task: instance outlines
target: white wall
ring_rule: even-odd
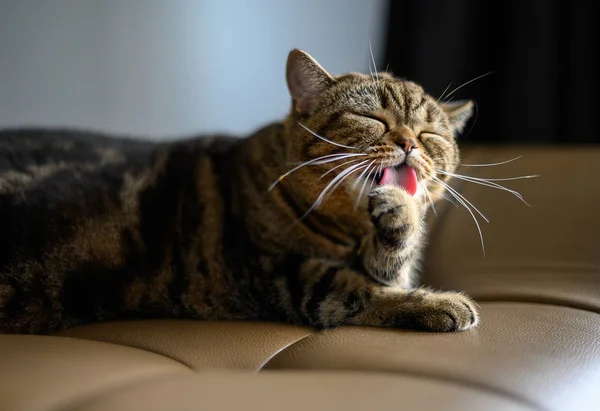
[[[282,118],[288,110],[289,104],[284,72],[287,53],[294,47],[305,49],[332,73],[341,73],[353,70],[368,72],[370,59],[368,42],[370,37],[377,63],[382,65],[387,5],[386,0],[213,0],[0,0],[0,127],[22,125],[75,126],[159,137],[220,130],[245,134],[264,123]]]

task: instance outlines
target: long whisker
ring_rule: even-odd
[[[512,177],[500,178],[481,178],[469,176],[465,176],[451,173],[447,172],[443,172],[456,177],[457,176],[459,176],[469,178],[475,180],[490,182],[493,181],[510,181],[514,180],[527,179],[539,177],[539,175],[529,175]]]
[[[448,90],[452,83],[453,82],[450,82],[439,97],[438,98],[436,101],[437,104],[442,98],[443,98],[445,94]]]
[[[379,166],[378,173],[378,174],[382,174],[383,173],[384,165],[383,161],[382,161]]]
[[[343,180],[354,172],[360,170],[362,165],[368,162],[368,160],[364,160],[364,161],[358,164],[350,166],[345,170],[339,174],[326,186],[321,193],[309,208],[299,219],[299,221],[303,220],[310,212],[320,205],[321,205],[325,197],[329,192],[330,188],[333,193],[339,184],[335,183],[341,183]]]
[[[308,128],[308,127],[301,123],[297,121],[298,126],[299,125],[314,136],[326,142],[339,147],[357,150],[359,150],[359,148],[345,145],[338,143],[332,141],[324,137],[319,135]]]
[[[270,191],[280,182],[289,175],[295,171],[305,166],[312,164],[324,164],[341,160],[351,157],[361,156],[365,156],[368,154],[360,153],[343,153],[341,154],[332,154],[316,158],[303,163],[295,167],[282,175],[269,186],[268,191]]]
[[[462,84],[454,89],[446,95],[446,99],[447,98],[451,96],[457,91],[463,87],[471,83],[489,75],[493,73],[493,71],[491,71],[477,77],[470,80]]]
[[[469,179],[461,176],[462,177],[453,177],[467,182],[469,182],[487,187],[493,188],[508,192],[516,197],[521,201],[527,205],[530,206],[524,199],[524,198],[520,193],[515,190],[513,190],[496,183],[479,181]]]
[[[489,219],[480,211],[468,200],[461,194],[446,183],[439,179],[436,178],[438,177],[431,176],[432,178],[436,180],[443,186],[447,189],[447,191],[451,193],[456,195],[465,202],[474,210],[488,223],[489,223]]]
[[[352,187],[354,189],[360,183],[360,179],[367,173],[372,164],[376,162],[377,161],[376,159],[372,161],[371,162],[365,169],[357,178]]]
[[[442,196],[445,200],[449,202],[456,208],[460,207],[459,206],[453,197],[450,197],[444,194],[442,194]]]
[[[321,165],[330,163],[342,160],[348,158],[363,156],[365,156],[368,154],[346,153],[340,153],[328,155],[313,159],[316,161],[311,161],[310,164],[315,165]],[[286,165],[309,165],[308,162],[290,162]]]
[[[369,160],[365,160],[365,161],[356,165],[350,167],[354,167],[356,168],[344,176],[344,178],[340,179],[331,189],[330,193],[333,193],[337,188],[343,181],[343,180],[354,172],[355,172],[368,166],[369,165],[363,165]],[[324,199],[326,197],[323,197],[323,201]],[[321,203],[323,202],[322,200]]]
[[[375,74],[376,81],[379,82],[379,76],[378,78],[377,68],[375,62],[374,56],[373,54],[371,41],[369,38],[369,47],[371,59],[372,61]]]
[[[379,167],[377,173],[373,174],[373,177],[371,182],[369,186],[370,190],[375,182],[376,178],[377,175],[381,174],[383,167],[383,163],[382,161],[379,165]]]
[[[453,177],[461,180],[488,187],[493,188],[499,189],[499,190],[508,192],[512,194],[525,204],[531,207],[531,206],[528,202],[524,200],[523,196],[515,190],[510,189],[499,184],[482,179],[466,176],[453,174],[438,170],[439,173],[453,176]]]
[[[456,194],[449,190],[448,191],[469,213],[474,221],[479,234],[482,248],[483,255],[485,256],[485,248],[483,236],[481,228],[479,223],[475,215],[465,202],[460,199]],[[447,184],[444,183],[433,175],[430,175],[431,178],[439,184],[448,188]]]
[[[522,196],[515,190],[510,189],[492,181],[494,181],[494,179],[479,178],[475,177],[462,175],[448,172],[441,170],[435,170],[441,174],[443,174],[466,181],[475,183],[479,183],[483,185],[500,188],[510,192],[514,194],[518,194],[518,197],[522,199]],[[509,178],[503,179],[495,179],[496,181],[500,180],[508,180],[521,179],[521,177],[526,178],[532,178],[536,176],[522,176],[520,177]]]
[[[356,209],[357,209],[367,184],[369,181],[371,173],[376,169],[376,167],[372,167],[376,160],[375,160],[369,164],[365,170],[365,171],[369,171],[365,178],[363,184],[355,202],[354,207]],[[360,178],[366,173],[364,172],[359,175],[357,181],[360,181]]]
[[[451,96],[449,99],[443,102],[442,101],[442,105],[450,103],[454,98],[454,96]]]
[[[495,163],[479,164],[461,164],[461,166],[470,167],[481,167],[496,166],[506,164],[517,160],[523,157],[523,154],[519,156],[512,159],[500,162]]]
[[[435,216],[437,217],[437,212],[434,203],[432,199],[429,191],[426,185],[426,182],[422,182],[421,184],[428,198],[432,208],[432,210]]]
[[[320,165],[329,163],[341,160],[348,158],[355,157],[365,156],[368,154],[360,153],[343,153],[338,157],[334,159],[325,159],[317,161],[312,164],[316,165]]]
[[[502,178],[480,178],[465,176],[476,180],[489,181],[508,181],[524,179],[536,178],[540,176],[538,175],[524,175],[526,176],[521,176]]]
[[[355,160],[351,160],[338,165],[332,168],[323,174],[319,177],[319,180],[324,178],[327,175],[337,169],[345,165],[353,163],[360,160],[361,159],[353,159]]]

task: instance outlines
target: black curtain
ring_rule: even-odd
[[[600,74],[598,46],[598,1],[573,0],[569,1],[536,0],[508,1],[462,0],[390,0],[387,52],[388,69],[399,76],[421,83],[430,94],[439,96],[451,81],[450,91],[464,82],[491,71],[491,74],[465,86],[455,93],[454,99],[472,98],[476,101],[478,110],[476,123],[463,138],[468,141],[507,142],[553,142],[557,143],[600,142],[599,80]]]

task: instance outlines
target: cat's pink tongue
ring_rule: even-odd
[[[382,179],[381,177],[380,185],[384,185],[393,184],[401,187],[411,195],[415,194],[417,190],[418,184],[416,173],[412,167],[405,165],[403,165],[398,168],[388,167],[384,169]]]

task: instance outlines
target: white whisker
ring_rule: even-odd
[[[437,178],[432,176],[432,178],[439,180],[437,181],[441,184],[452,194],[456,194],[458,196],[465,202],[474,210],[488,223],[490,222],[488,218],[480,211],[468,200],[461,194],[446,183],[441,180],[437,179]]]
[[[443,102],[442,101],[442,105],[450,103],[454,98],[453,96],[451,97],[447,100]]]
[[[364,176],[371,166],[371,165],[377,161],[376,159],[369,163],[369,164],[365,169],[357,178],[352,187],[354,189],[360,183],[360,179]]]
[[[363,165],[369,160],[365,160],[365,161],[356,165],[350,167],[354,167],[356,168],[344,176],[344,178],[340,179],[331,189],[330,193],[333,193],[337,188],[343,181],[344,179],[353,173],[359,170],[368,166],[369,165]],[[323,202],[322,200],[321,203]]]
[[[437,104],[442,98],[443,98],[445,94],[448,90],[452,83],[453,82],[450,82],[439,97],[438,98],[436,101]]]
[[[329,163],[337,161],[348,158],[355,157],[367,156],[367,154],[361,153],[342,153],[338,154],[333,154],[340,156],[336,158],[319,160],[312,164],[316,165],[320,165]]]
[[[378,171],[377,173],[373,174],[373,178],[371,183],[369,187],[371,189],[374,183],[375,183],[376,177],[377,175],[381,174],[383,166],[383,162],[381,162],[379,166]]]
[[[469,177],[476,180],[491,181],[510,181],[524,179],[536,178],[540,176],[538,175],[525,175],[527,176],[522,176],[503,178],[483,178]]]
[[[371,41],[369,38],[369,48],[371,59],[372,61],[375,74],[376,81],[379,82],[379,78],[378,75],[374,57],[372,49]]]
[[[305,166],[312,164],[324,164],[337,161],[342,160],[346,158],[360,156],[365,156],[368,154],[354,153],[341,153],[339,154],[332,154],[324,156],[319,157],[305,162],[295,167],[282,175],[269,186],[268,191],[270,191],[280,182],[289,175],[295,171]]]
[[[365,170],[366,171],[370,169],[370,170],[364,179],[364,181],[358,196],[355,202],[354,208],[357,209],[367,184],[369,181],[370,176],[372,172],[377,168],[375,167],[371,168],[374,163],[377,160],[375,160],[369,164]],[[357,181],[360,181],[360,178],[363,176],[364,172],[357,178]]]
[[[343,166],[360,160],[361,159],[355,159],[347,162],[345,162],[334,167],[329,170],[323,174],[319,177],[319,180],[323,179],[325,176],[337,169]]]
[[[315,203],[317,206],[321,204],[327,193],[334,187],[336,183],[340,182],[347,176],[352,172],[357,170],[361,165],[365,164],[369,160],[365,160],[360,163],[350,166],[335,177],[327,184],[315,201]]]
[[[368,160],[364,160],[364,161],[358,164],[349,167],[339,174],[323,189],[321,193],[305,213],[300,217],[299,221],[303,220],[309,213],[317,207],[321,205],[325,197],[329,193],[330,189],[332,193],[335,190],[343,180],[354,172],[360,170],[362,165],[368,162]]]
[[[318,165],[331,163],[348,158],[353,157],[363,157],[367,155],[368,154],[342,154],[341,156],[336,158],[337,159],[321,160],[317,161],[312,164],[317,165]]]
[[[473,183],[492,188],[494,188],[511,193],[526,205],[531,206],[528,202],[524,200],[523,196],[515,190],[510,189],[501,185],[490,180],[468,176],[460,175],[446,172],[437,170],[441,174],[445,174],[464,181]]]
[[[332,141],[315,133],[306,126],[303,124],[299,122],[296,123],[299,125],[311,134],[316,137],[326,142],[339,147],[357,150],[360,148],[345,145],[338,143]]]
[[[426,185],[426,182],[421,182],[421,184],[428,198],[432,208],[432,210],[435,216],[437,217],[437,212],[434,203],[432,199],[429,191]]]
[[[457,91],[463,87],[475,81],[480,79],[493,73],[494,72],[490,71],[477,77],[470,80],[457,87],[447,94],[446,98],[450,97],[451,96]]]
[[[485,256],[485,248],[483,236],[481,228],[479,223],[475,215],[469,207],[459,196],[457,192],[453,192],[449,190],[448,191],[469,213],[474,221],[479,234],[482,248],[483,255]],[[449,186],[439,179],[434,176],[430,174],[430,177],[439,184],[446,188],[449,188]]]
[[[442,196],[445,200],[449,202],[456,208],[460,207],[459,206],[459,205],[455,200],[453,197],[450,197],[444,194],[442,194]]]
[[[464,181],[473,183],[488,187],[495,188],[508,192],[514,195],[522,201],[524,200],[521,194],[514,190],[508,188],[496,183],[489,182],[477,180],[471,178],[466,176],[455,175],[453,177]],[[446,174],[445,172],[437,171],[441,174]]]
[[[479,164],[461,164],[461,166],[470,167],[484,167],[501,165],[509,163],[517,160],[523,157],[522,155],[519,156],[512,159],[500,162],[495,163]]]

